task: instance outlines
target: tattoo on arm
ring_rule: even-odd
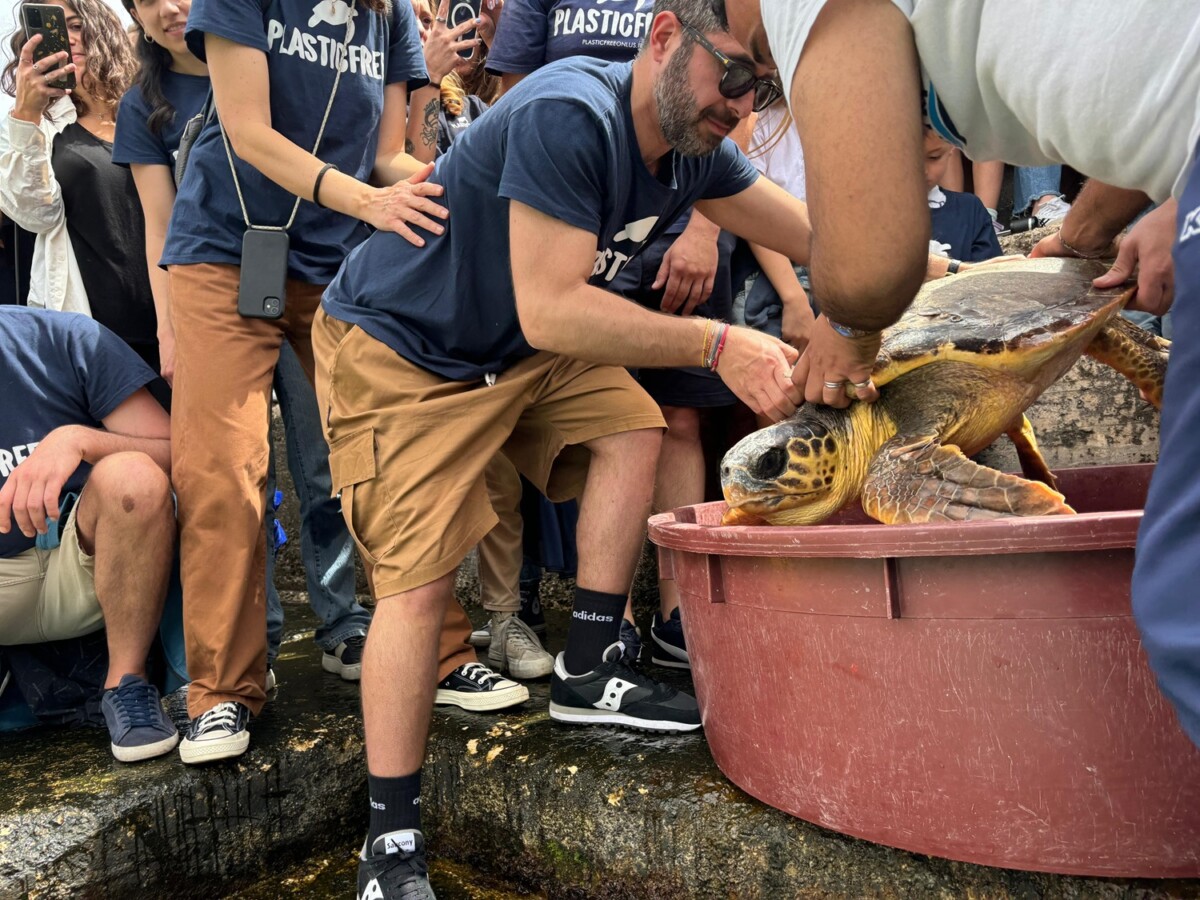
[[[420,136],[422,143],[428,147],[435,146],[437,139],[439,122],[438,117],[441,101],[439,97],[432,100],[425,106]]]

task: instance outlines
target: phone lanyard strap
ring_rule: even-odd
[[[236,170],[230,142],[218,115],[218,123],[245,225],[249,229],[288,232],[294,223],[302,199],[297,196],[287,222],[282,226],[255,225],[250,222],[248,211]],[[339,57],[335,59],[335,77],[329,99],[311,152],[315,157],[325,131],[339,84],[343,65],[348,65],[348,46],[353,28],[353,16],[357,0],[350,0],[346,34],[340,46],[342,51]]]

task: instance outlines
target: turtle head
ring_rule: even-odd
[[[857,493],[857,485],[849,486],[847,450],[848,422],[844,411],[822,406],[805,405],[788,419],[748,435],[727,452],[721,466],[722,489],[729,508],[721,523],[727,525],[763,524],[782,525],[816,524],[833,514]]]

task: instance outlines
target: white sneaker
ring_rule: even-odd
[[[492,628],[492,639],[488,651],[489,665],[500,672],[507,672],[513,677],[520,679],[534,679],[548,676],[554,668],[554,659],[543,647],[531,627],[514,614]]]
[[[469,640],[470,645],[476,648],[486,648],[490,645],[492,637],[491,632],[491,623],[490,620],[484,625],[478,629],[473,630],[470,635]]]
[[[1072,206],[1062,197],[1054,197],[1043,204],[1031,214],[1038,219],[1045,225],[1052,224],[1063,221]]]

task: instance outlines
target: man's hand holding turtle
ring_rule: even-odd
[[[799,354],[795,349],[771,336],[747,328],[734,326],[729,328],[715,371],[735,395],[756,413],[777,421],[792,415],[801,401],[799,392],[791,382],[788,375]]]
[[[871,377],[882,339],[880,331],[853,336],[845,336],[837,331],[827,316],[819,316],[811,329],[809,341],[792,374],[792,380],[802,390],[804,401],[845,408],[854,398],[872,403],[879,395]]]

